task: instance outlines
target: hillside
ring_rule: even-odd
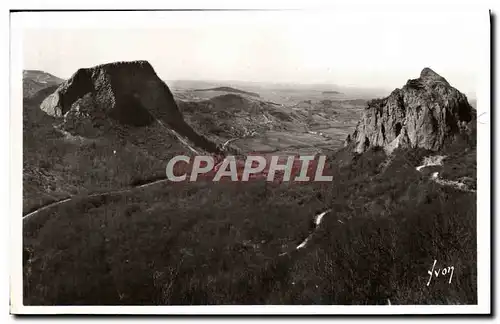
[[[230,146],[236,147],[244,152],[253,151],[275,151],[290,152],[297,151],[320,152],[324,150],[330,151],[342,147],[346,136],[353,131],[366,103],[364,99],[326,99],[322,97],[316,99],[305,99],[311,94],[307,92],[302,93],[297,91],[289,100],[275,102],[268,100],[267,95],[257,98],[235,94],[228,94],[199,98],[198,93],[188,90],[178,90],[173,93],[177,103],[188,122],[201,133],[216,142],[223,143],[230,141]],[[281,93],[275,92],[274,97],[286,97],[290,94],[286,92]]]
[[[38,91],[51,86],[57,85],[63,82],[64,80],[57,77],[49,73],[37,70],[23,70],[23,97],[25,98],[33,96]]]
[[[23,78],[27,79],[28,80],[32,80],[40,83],[43,84],[49,85],[58,84],[62,83],[64,80],[49,73],[39,70],[23,70]]]
[[[217,151],[216,145],[196,133],[184,120],[164,83],[156,79],[153,69],[144,65],[135,66],[131,64],[115,64],[94,67],[89,69],[81,69],[70,79],[58,86],[50,86],[40,90],[33,96],[25,98],[23,113],[23,209],[25,213],[52,202],[73,196],[129,187],[152,180],[165,177],[165,161],[180,153],[189,155],[193,155],[193,145],[198,151],[209,150]],[[120,101],[121,91],[140,91],[134,85],[131,78],[127,78],[130,83],[123,86],[115,82],[112,75],[126,72],[131,68],[145,69],[142,74],[135,70],[136,81],[140,86],[146,77],[159,87],[158,93],[166,93],[165,97],[157,97],[161,104],[161,109],[170,107],[170,112],[152,111],[158,119],[150,120],[149,109],[156,109],[155,102],[145,101],[143,105],[133,107],[120,104],[129,100]],[[87,76],[96,77],[97,84],[104,87],[113,84],[115,93],[106,92],[89,96]],[[106,106],[107,112],[101,111],[99,103],[110,99],[110,95],[114,97],[115,107]],[[139,122],[138,116],[145,116],[148,123]],[[106,80],[104,71],[113,78]]]
[[[208,183],[165,185],[91,200],[81,199],[25,222],[26,283],[25,288],[25,302],[32,305],[47,304],[161,305],[166,304],[387,304],[387,299],[393,304],[476,304],[475,207],[476,194],[438,184],[415,169],[429,152],[397,152],[389,168],[382,172],[379,167],[387,158],[381,150],[357,156],[342,151],[335,155],[332,162],[336,167],[335,182],[324,186],[273,187],[261,183],[212,185]],[[426,275],[436,258],[440,266],[454,264],[460,277],[449,284],[444,280],[438,280],[428,289]],[[318,213],[330,210],[316,231],[310,225]],[[312,232],[312,237],[302,249],[296,249]],[[458,152],[455,161],[467,157]],[[75,264],[63,260],[79,260]]]
[[[188,121],[204,134],[217,136],[222,140],[237,137],[243,137],[255,132],[260,133],[274,129],[284,129],[300,122],[298,116],[291,111],[284,109],[279,106],[256,99],[252,99],[235,94],[227,94],[209,98],[211,99],[198,101],[177,100],[180,109]]]
[[[252,92],[245,91],[238,89],[230,87],[225,86],[223,87],[218,87],[203,89],[196,89],[192,91],[202,92],[207,91],[223,92],[232,93],[243,94],[255,97],[260,97],[259,94]]]
[[[289,106],[236,94],[227,94],[199,100],[173,98],[167,85],[157,78],[152,67],[146,62],[128,62],[81,69],[71,78],[55,88],[47,88],[23,103],[26,119],[23,148],[23,284],[25,305],[204,305],[292,304],[357,305],[477,304],[476,213],[476,122],[474,114],[464,128],[456,132],[445,132],[443,145],[429,147],[401,145],[389,151],[375,141],[358,152],[351,142],[341,149],[335,146],[347,131],[363,131],[366,138],[376,138],[381,124],[369,122],[372,111],[397,122],[390,105],[368,103],[359,114],[361,100],[339,102],[323,98],[304,99]],[[333,182],[270,183],[259,180],[248,182],[169,182],[164,180],[165,163],[176,154],[195,155],[210,152],[211,143],[219,149],[222,140],[236,136],[253,138],[252,131],[268,138],[278,148],[295,155],[305,146],[327,155],[327,167],[333,174]],[[329,139],[310,128],[317,116],[322,116],[325,124],[331,125]],[[439,269],[454,266],[455,275],[428,279],[435,259]],[[450,114],[461,101],[441,100],[437,96],[435,109]],[[279,145],[300,135],[302,146]],[[418,107],[406,105],[408,115]],[[351,122],[357,115],[359,120],[357,129]],[[456,93],[445,85],[446,93]]]

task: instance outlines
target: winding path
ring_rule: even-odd
[[[105,196],[130,192],[134,190],[149,187],[158,184],[163,183],[168,181],[168,179],[159,179],[161,180],[156,180],[148,183],[133,187],[124,189],[114,190],[106,192],[100,193],[96,193],[85,196],[85,198],[103,197]],[[50,203],[39,208],[23,216],[23,220],[26,220],[31,217],[43,211],[51,208],[71,201],[77,197],[73,196],[54,202]]]
[[[432,172],[430,179],[438,184],[445,186],[449,186],[461,191],[470,192],[476,192],[476,190],[470,189],[465,183],[458,181],[444,179],[439,176],[439,172]],[[440,155],[435,155],[433,156],[428,156],[424,158],[423,164],[415,168],[418,172],[422,172],[422,168],[433,166],[443,166],[443,160],[447,157]]]
[[[439,172],[433,172],[430,177],[431,180],[441,185],[447,186],[451,186],[459,190],[470,192],[476,192],[475,190],[468,188],[468,186],[462,182],[443,179],[439,177]],[[443,166],[443,160],[447,157],[440,155],[436,155],[434,156],[429,156],[424,158],[423,164],[415,168],[418,172],[422,172],[422,168],[433,166]],[[304,248],[307,244],[312,238],[316,231],[319,227],[323,218],[327,213],[331,212],[331,209],[329,209],[315,216],[315,229],[294,249],[297,250]],[[386,169],[393,159],[388,159],[383,165],[382,169]],[[280,256],[286,255],[290,252],[285,252],[280,254]],[[338,220],[339,222],[343,224],[342,220]]]
[[[157,180],[141,185],[129,188],[121,189],[100,193],[96,193],[85,196],[85,198],[104,197],[109,195],[125,193],[130,192],[133,190],[144,188],[157,184],[167,182],[168,178],[164,179]],[[43,211],[63,204],[69,202],[76,197],[72,196],[55,202],[50,203],[39,208],[23,216],[23,221],[26,220]],[[166,127],[160,119],[156,118],[156,120],[159,124],[161,126],[169,131],[183,144],[190,150],[195,154],[200,154],[200,152],[190,145],[187,140],[174,130]],[[61,132],[63,130],[57,129]]]
[[[314,230],[306,237],[306,239],[301,242],[295,249],[296,250],[303,249],[312,238],[316,231],[319,227],[323,218],[327,213],[331,212],[331,208],[323,212],[316,215],[314,220],[315,226]],[[289,254],[289,252],[284,252],[279,254],[279,256],[283,256]]]
[[[296,250],[298,250],[305,247],[307,243],[312,237],[315,233],[316,231],[319,227],[324,216],[332,210],[330,209],[327,210],[315,216],[315,228],[313,232],[302,242],[296,247]]]

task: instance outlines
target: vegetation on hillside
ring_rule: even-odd
[[[24,98],[23,199],[25,213],[48,203],[72,196],[70,201],[39,212],[23,221],[24,305],[97,305],[313,304],[477,304],[476,213],[476,193],[438,184],[428,173],[415,170],[427,156],[438,153],[446,156],[443,166],[432,166],[445,179],[476,182],[476,142],[473,128],[468,134],[460,135],[440,153],[419,149],[396,150],[389,158],[381,148],[375,147],[362,154],[354,154],[347,148],[332,153],[327,160],[333,176],[332,183],[270,183],[260,180],[243,183],[221,182],[172,183],[164,182],[145,187],[138,186],[164,177],[166,161],[176,154],[186,154],[186,148],[157,125],[141,128],[118,127],[104,137],[96,139],[81,138],[58,131],[56,120],[41,113],[36,105],[45,93]],[[454,266],[454,275],[428,278],[435,260],[437,269]],[[189,105],[183,109],[198,109],[213,115],[209,106]],[[322,222],[315,226],[315,216],[326,211]],[[333,103],[325,101],[322,109],[326,112]],[[307,238],[311,238],[303,248],[296,249]],[[101,195],[88,196],[88,193],[107,192]]]
[[[333,183],[321,184],[272,185],[262,182],[213,184],[209,182],[170,184],[92,200],[83,199],[57,208],[46,215],[39,215],[25,226],[25,304],[349,304],[415,304],[473,304],[477,302],[476,228],[475,195],[439,185],[414,169],[429,152],[421,151],[397,151],[389,167],[382,172],[379,167],[387,158],[382,150],[373,150],[361,155],[340,151],[333,157],[332,164],[336,171]],[[426,286],[434,259],[439,267],[454,266],[455,273],[450,284],[447,278],[435,278]],[[315,215],[331,208],[305,248],[296,251],[296,246],[314,230],[311,224]]]

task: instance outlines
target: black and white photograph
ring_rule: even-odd
[[[485,10],[393,10],[360,8],[346,10],[297,10],[11,11],[11,223],[11,312],[17,314],[363,314],[410,314],[489,313],[490,308],[490,39],[491,12]]]

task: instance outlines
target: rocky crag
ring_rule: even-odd
[[[153,68],[147,61],[133,61],[131,62],[119,62],[100,65],[93,67],[80,69],[69,79],[63,83],[41,103],[40,108],[48,115],[65,120],[62,125],[65,130],[71,133],[86,136],[97,136],[107,131],[111,124],[118,124],[136,127],[147,126],[157,122],[166,127],[175,134],[179,135],[204,151],[215,152],[219,151],[216,145],[197,133],[185,122],[167,85],[158,77]]]
[[[467,128],[467,124],[474,119],[475,111],[469,104],[465,95],[450,85],[445,79],[429,68],[424,68],[418,79],[411,79],[400,89],[396,89],[386,98],[373,100],[368,103],[353,133],[346,138],[346,146],[351,146],[354,151],[361,153],[372,147],[383,147],[389,154],[397,147],[420,148],[432,150],[438,150],[442,148],[458,134]]]

